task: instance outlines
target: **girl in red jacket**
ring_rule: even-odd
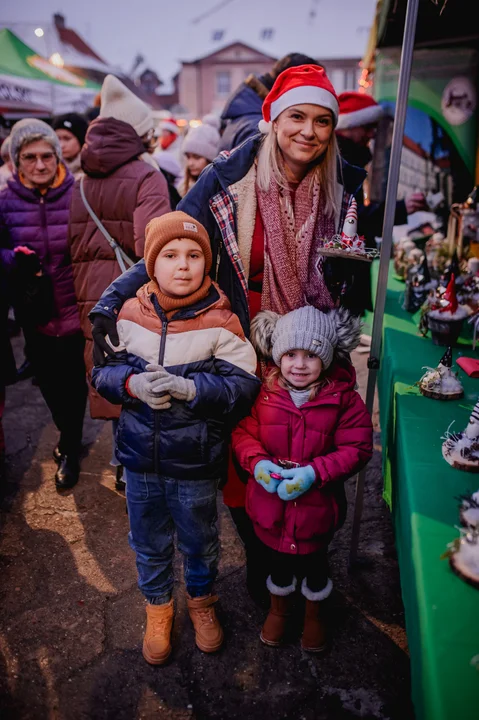
[[[356,381],[355,371],[345,355],[358,345],[360,334],[360,319],[351,317],[344,308],[323,313],[310,305],[281,316],[269,311],[260,312],[251,324],[251,339],[258,353],[276,365],[267,375],[251,414],[239,424],[233,434],[233,449],[241,466],[248,472],[246,507],[259,540],[269,549],[270,574],[267,583],[271,599],[270,610],[260,636],[265,645],[278,646],[282,641],[298,579],[302,578],[301,591],[306,598],[302,648],[311,652],[320,652],[326,648],[326,633],[321,604],[331,593],[332,583],[328,576],[327,549],[334,533],[344,521],[345,507],[344,481],[362,468],[372,456],[372,423],[367,409],[355,389]]]

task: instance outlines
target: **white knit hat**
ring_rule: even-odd
[[[11,131],[10,138],[10,154],[11,160],[16,167],[18,167],[19,154],[22,147],[27,144],[40,140],[44,140],[51,145],[58,159],[61,160],[62,156],[61,149],[58,137],[52,127],[42,120],[35,118],[25,118],[15,123]]]
[[[203,119],[203,124],[189,130],[183,142],[182,148],[182,152],[195,154],[205,158],[210,162],[214,160],[219,153],[220,135],[217,128],[212,124],[216,116],[210,115],[206,115]]]
[[[351,316],[349,312],[343,308],[327,312],[323,312],[311,306],[305,306],[281,316],[271,311],[262,311],[256,315],[251,324],[251,341],[258,353],[266,358],[271,357],[278,367],[283,355],[292,350],[304,350],[320,357],[326,370],[331,364],[336,349],[341,354],[350,353],[359,343],[361,328],[360,318]]]
[[[101,100],[100,117],[111,117],[129,124],[133,127],[137,134],[141,137],[154,128],[154,120],[152,112],[149,106],[145,103],[126,87],[119,79],[112,75],[107,75],[104,79],[101,91]]]

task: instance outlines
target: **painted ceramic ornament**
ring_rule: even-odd
[[[323,245],[319,250],[320,254],[331,257],[340,257],[357,260],[370,261],[379,255],[379,251],[367,248],[363,237],[358,236],[357,231],[357,201],[353,198],[345,218],[341,234],[334,235],[330,240],[325,240]]]
[[[460,501],[459,512],[461,527],[459,527],[460,535],[447,546],[447,550],[441,558],[449,560],[450,567],[456,575],[470,585],[479,589],[479,490],[474,493],[463,495],[458,498]]]
[[[442,454],[445,460],[453,467],[462,470],[475,473],[479,472],[479,402],[477,402],[471,414],[468,425],[463,432],[457,433],[453,433],[447,430],[443,438],[442,450]]]
[[[479,490],[469,495],[464,495],[459,498],[461,502],[459,510],[461,525],[464,527],[477,530],[479,533]]]
[[[440,400],[453,400],[460,399],[465,394],[461,383],[456,373],[452,370],[452,348],[449,346],[436,368],[425,368],[426,372],[421,378],[419,382],[419,389],[422,395],[429,398]]]
[[[437,286],[437,282],[431,279],[427,258],[428,257],[424,254],[421,264],[413,266],[407,271],[406,285],[403,308],[410,313],[416,313],[426,301],[429,293],[432,290]]]
[[[449,544],[446,552],[443,557],[448,557],[450,566],[454,573],[468,584],[479,589],[479,531],[469,528],[461,528],[459,537]]]
[[[421,319],[420,328],[423,334],[427,334],[427,330],[431,330],[432,339],[434,344],[445,346],[456,346],[458,339],[463,327],[464,320],[469,314],[468,308],[459,304],[457,299],[455,283],[455,276],[452,275],[446,289],[442,288],[438,288],[432,296],[427,300],[427,307]]]
[[[443,283],[447,285],[450,281],[452,276],[454,276],[455,284],[460,285],[464,281],[464,277],[461,274],[460,266],[456,249],[454,252],[449,263],[446,268],[443,277]]]

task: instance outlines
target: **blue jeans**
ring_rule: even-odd
[[[184,577],[187,591],[192,598],[210,594],[217,572],[219,549],[216,496],[217,492],[217,480],[178,480],[159,476],[155,473],[136,473],[126,470],[126,494],[130,527],[129,542],[136,555],[136,561],[139,578],[138,586],[148,602],[154,604],[168,603],[171,598],[174,581],[172,562],[174,551],[173,536],[176,528],[178,548],[184,556]]]

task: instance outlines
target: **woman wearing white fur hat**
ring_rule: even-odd
[[[275,367],[269,371],[249,417],[241,421],[233,433],[233,449],[241,466],[248,474],[246,507],[256,534],[264,549],[262,556],[269,575],[266,584],[271,596],[270,610],[260,636],[263,644],[276,647],[283,641],[297,584],[306,600],[302,648],[311,652],[321,652],[327,647],[327,628],[322,606],[333,588],[328,575],[327,547],[344,520],[346,507],[344,481],[365,466],[372,454],[372,424],[367,408],[355,389],[356,377],[354,369],[349,362],[341,362],[340,356],[350,352],[358,345],[360,334],[360,321],[343,308],[325,313],[307,305],[283,316],[269,311],[259,312],[251,324],[251,340],[260,356],[273,360]]]
[[[203,117],[201,125],[190,129],[184,139],[182,147],[182,152],[184,157],[185,171],[184,181],[180,187],[180,194],[183,196],[193,187],[204,168],[215,159],[219,152],[220,138],[219,130],[220,122],[219,117],[213,114],[208,114]]]
[[[214,256],[212,275],[227,295],[247,334],[252,319],[260,309],[284,313],[307,304],[320,308],[332,308],[339,300],[336,288],[343,286],[344,276],[336,274],[334,287],[329,280],[332,261],[323,261],[319,252],[324,239],[341,232],[348,208],[366,176],[365,171],[346,165],[341,168],[334,130],[338,119],[338,97],[323,68],[311,64],[285,69],[276,79],[263,104],[263,133],[247,140],[227,155],[221,153],[204,171],[178,207],[199,220],[206,228],[211,239]],[[139,263],[133,271],[115,283],[104,295],[93,318],[97,336],[105,352],[110,350],[100,335],[115,333],[116,313],[120,305],[148,280],[144,263]],[[249,545],[253,535],[244,509],[245,489],[231,466],[223,495],[246,545],[249,589],[265,587],[260,570],[254,567],[256,550]]]
[[[150,220],[171,210],[166,180],[158,168],[143,160],[143,156],[151,161],[147,150],[154,132],[154,121],[151,109],[114,76],[107,75],[102,85],[100,116],[89,126],[81,153],[81,164],[85,174],[83,190],[88,204],[109,234],[134,263],[143,257],[146,226]],[[91,216],[82,198],[80,183],[73,190],[70,219],[69,236],[73,267],[75,288],[79,306],[81,326],[86,339],[85,359],[89,376],[93,366],[91,325],[88,314],[108,285],[122,273],[114,251],[106,238]],[[93,418],[114,419],[119,418],[119,410],[104,399],[90,385],[90,412]],[[117,488],[122,487],[119,469]]]

